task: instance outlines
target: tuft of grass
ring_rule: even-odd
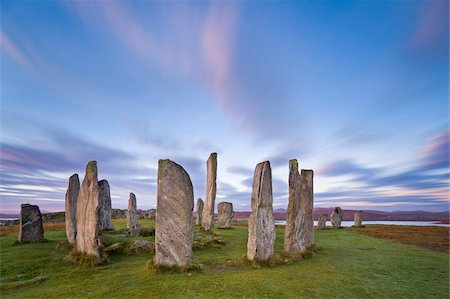
[[[226,241],[224,240],[218,235],[214,232],[210,231],[206,231],[201,228],[199,228],[194,232],[194,236],[193,249],[200,249],[214,247],[220,247],[225,245]]]
[[[47,277],[49,276],[41,275],[31,279],[4,283],[0,284],[0,289],[2,290],[11,289],[15,289],[22,286],[26,286],[39,282],[43,281],[49,278]]]
[[[48,240],[44,238],[45,239],[34,241],[23,241],[15,240],[12,245],[16,246],[18,245],[35,244],[51,242],[51,241]]]
[[[74,249],[69,252],[69,254],[63,259],[70,262],[76,264],[84,266],[96,266],[104,264],[108,262],[109,261],[108,257],[106,253],[102,251],[100,251],[100,257],[90,255],[76,251],[76,249]]]
[[[186,266],[181,267],[173,266],[155,265],[153,258],[152,260],[147,261],[147,267],[151,272],[156,273],[185,273],[196,272],[200,272],[202,271],[202,267],[201,265],[196,263],[192,263]]]

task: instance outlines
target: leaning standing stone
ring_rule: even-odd
[[[127,228],[129,229],[130,235],[130,236],[135,237],[139,236],[140,232],[139,226],[137,220],[137,208],[136,197],[134,193],[130,193],[129,198],[128,204],[127,219]]]
[[[341,227],[342,217],[342,209],[339,207],[335,207],[331,215],[330,214],[330,218],[333,228],[337,228]]]
[[[168,267],[181,267],[186,266],[192,263],[193,255],[192,247],[193,243],[194,221],[192,213],[194,205],[193,186],[190,178],[187,172],[179,165],[169,160],[159,160],[158,171],[157,200],[157,205],[155,231],[155,254],[154,261],[155,265],[160,265]]]
[[[33,242],[40,241],[44,239],[44,233],[42,221],[42,218],[39,207],[37,205],[23,204],[21,206],[20,220],[18,241],[23,242]]]
[[[206,199],[203,211],[202,220],[202,226],[204,230],[208,231],[213,230],[214,226],[214,212],[216,192],[217,165],[217,153],[212,153],[209,158],[207,162],[207,178],[206,195]]]
[[[313,170],[306,170],[302,169],[301,172],[301,184],[300,182],[301,190],[300,194],[301,198],[301,202],[304,206],[305,212],[305,242],[306,248],[314,244],[314,232],[313,209],[313,203],[314,199],[313,188]]]
[[[99,243],[98,236],[98,214],[100,206],[99,197],[97,162],[95,161],[90,161],[86,167],[86,173],[79,192],[77,202],[77,228],[76,245],[77,251],[89,255],[100,257],[98,247]]]
[[[301,205],[300,192],[300,175],[298,169],[298,161],[295,159],[289,161],[289,177],[288,181],[289,189],[289,196],[288,207],[286,215],[286,223],[284,235],[284,250],[286,253],[293,254],[306,251],[306,243],[305,211],[305,207]]]
[[[229,202],[222,202],[218,204],[218,222],[219,228],[230,228],[231,226],[231,221],[234,216],[233,208],[233,204]]]
[[[111,200],[109,183],[105,180],[101,180],[98,184],[99,188],[99,199],[100,203],[99,218],[100,229],[112,230],[115,228],[114,227],[112,223],[111,212],[112,209],[111,204]]]
[[[363,212],[361,209],[360,211],[356,211],[354,214],[354,226],[362,226],[363,216]]]
[[[196,224],[200,226],[202,225],[202,216],[204,205],[203,199],[199,198],[197,200],[197,211]]]
[[[258,164],[255,169],[253,183],[251,199],[252,212],[249,218],[248,229],[247,258],[250,260],[266,260],[273,256],[274,252],[274,245],[276,236],[273,209],[272,180],[270,162],[266,161]]]
[[[320,228],[324,228],[326,227],[326,223],[328,218],[328,215],[326,214],[321,214],[319,217],[318,221],[317,228],[322,229]]]
[[[73,174],[69,179],[68,187],[65,198],[65,217],[66,233],[67,239],[70,244],[76,244],[77,224],[76,218],[77,212],[77,200],[80,188],[80,183],[79,179],[78,174]]]

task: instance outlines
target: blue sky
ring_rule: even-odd
[[[220,2],[180,1],[12,1],[1,1],[1,180],[0,184],[1,212],[17,212],[21,203],[37,203],[45,211],[63,210],[68,177],[75,172],[84,177],[84,167],[89,160],[98,160],[100,178],[110,181],[113,208],[126,208],[129,191],[137,195],[138,208],[156,207],[156,180],[158,159],[169,158],[182,165],[192,177],[195,197],[204,197],[206,161],[211,152],[218,152],[218,201],[232,201],[236,210],[250,210],[250,193],[254,167],[259,161],[270,160],[273,173],[274,208],[287,207],[288,159],[298,158],[301,168],[315,170],[315,206],[392,210],[417,210],[444,211],[449,209],[449,29],[448,1],[226,1]]]

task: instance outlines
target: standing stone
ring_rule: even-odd
[[[111,205],[111,200],[109,183],[105,180],[101,180],[98,184],[99,188],[99,199],[100,203],[99,216],[99,221],[100,229],[111,230],[115,229],[112,223],[111,212],[112,208]]]
[[[342,209],[339,207],[335,207],[333,211],[330,216],[330,218],[333,228],[337,228],[341,227],[342,217]]]
[[[65,217],[66,233],[67,239],[70,244],[76,244],[77,227],[77,223],[76,219],[77,213],[77,200],[80,188],[80,183],[79,179],[78,174],[73,174],[69,179],[68,187],[66,192],[65,199]]]
[[[360,211],[356,211],[354,214],[354,226],[359,227],[357,226],[362,226],[363,216],[363,212],[361,209]]]
[[[284,249],[286,253],[293,254],[306,251],[306,244],[305,209],[305,205],[301,205],[300,188],[300,175],[298,169],[298,161],[295,159],[289,161],[289,177],[288,181],[289,189],[289,198],[288,207],[286,215],[286,223],[284,235]]]
[[[218,222],[219,228],[231,228],[231,221],[234,216],[233,208],[233,204],[229,202],[222,202],[218,204]]]
[[[326,223],[328,218],[328,215],[326,214],[321,214],[319,217],[318,221],[317,228],[322,229],[320,228],[324,228],[326,227]]]
[[[139,226],[137,220],[137,208],[136,197],[134,193],[130,193],[129,197],[127,215],[127,227],[129,230],[130,236],[135,237],[139,236],[140,232]]]
[[[207,161],[207,172],[206,199],[203,211],[202,220],[202,226],[204,230],[208,231],[213,230],[214,226],[214,212],[216,192],[217,165],[217,153],[212,153]]]
[[[274,245],[276,236],[273,209],[272,180],[271,169],[269,160],[258,164],[255,169],[252,190],[251,200],[252,212],[249,218],[248,227],[247,259],[251,260],[266,260],[273,256],[274,252]]]
[[[301,203],[304,207],[305,211],[305,242],[306,248],[314,244],[314,231],[313,208],[314,195],[313,190],[313,170],[307,170],[301,169],[301,180],[300,184],[301,192],[300,190]]]
[[[86,167],[86,173],[79,192],[77,202],[77,224],[76,247],[77,251],[92,256],[100,257],[98,247],[99,243],[98,234],[98,214],[100,206],[99,197],[97,162],[95,161],[90,161]]]
[[[155,254],[154,261],[155,265],[160,265],[170,267],[182,267],[191,264],[193,259],[193,253],[192,248],[193,244],[194,222],[192,211],[194,206],[194,199],[192,182],[188,174],[181,166],[170,160],[159,160],[158,171],[157,200],[157,205],[155,231]]]
[[[200,226],[202,225],[202,216],[204,205],[203,199],[199,198],[197,200],[197,211],[196,224]]]
[[[31,242],[40,241],[44,239],[44,233],[41,213],[39,208],[37,205],[23,204],[21,206],[20,220],[18,241],[23,242]]]

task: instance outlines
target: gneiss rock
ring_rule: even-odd
[[[360,211],[356,211],[354,214],[354,226],[362,226],[363,216],[363,212],[361,209]]]
[[[340,207],[335,207],[331,215],[330,214],[330,218],[333,228],[337,228],[341,227],[342,217],[342,211]]]
[[[208,231],[213,230],[214,226],[214,212],[216,192],[217,167],[217,153],[212,153],[207,161],[207,177],[206,194],[206,198],[203,211],[202,220],[202,226],[204,230]]]
[[[324,228],[326,227],[326,223],[328,218],[328,215],[326,214],[321,214],[318,219],[317,229],[318,228]]]
[[[266,260],[273,256],[274,252],[274,245],[276,236],[273,209],[272,180],[270,163],[266,161],[258,164],[255,169],[253,183],[251,199],[252,212],[249,218],[248,229],[247,258],[250,260]]]
[[[98,235],[98,214],[100,206],[99,197],[97,162],[95,161],[90,161],[86,167],[86,173],[78,195],[77,206],[77,224],[76,247],[77,251],[92,256],[100,257],[98,248],[99,244]]]
[[[284,250],[286,253],[293,254],[306,251],[306,242],[305,211],[305,207],[301,205],[300,190],[300,175],[298,169],[298,161],[295,159],[289,161],[289,178],[288,182],[289,188],[289,195],[288,208],[286,214],[286,223],[284,235]]]
[[[139,226],[137,220],[137,208],[136,197],[134,193],[130,193],[129,198],[128,204],[127,219],[127,227],[129,230],[130,236],[135,237],[139,236],[140,231]]]
[[[158,171],[157,200],[157,206],[155,232],[155,251],[154,264],[169,267],[183,267],[192,263],[193,255],[192,247],[193,243],[194,221],[192,213],[194,205],[193,187],[191,180],[187,172],[181,166],[170,160],[159,160]]]
[[[19,232],[18,240],[21,242],[33,242],[40,241],[44,239],[44,232],[43,228],[42,219],[39,207],[37,205],[23,204],[21,206]]]
[[[146,240],[135,240],[130,246],[130,252],[133,253],[137,253],[154,252],[155,248],[154,244],[150,241]]]
[[[79,179],[78,174],[73,174],[69,179],[67,191],[65,197],[65,219],[66,233],[67,239],[70,244],[76,244],[77,224],[76,218],[77,214],[77,201],[80,188],[80,183]]]
[[[109,183],[105,180],[102,180],[98,182],[99,190],[99,199],[100,203],[99,216],[99,221],[100,229],[113,230],[114,228],[113,223],[112,225],[111,210],[111,200]]]
[[[199,198],[197,200],[197,211],[196,224],[200,226],[202,225],[202,216],[204,205],[203,199]]]
[[[306,248],[314,244],[314,232],[313,209],[313,203],[314,199],[313,192],[313,170],[306,170],[302,169],[301,172],[301,184],[300,182],[301,189],[300,193],[302,206],[304,204],[305,214],[305,227],[306,231],[305,238],[305,242]]]
[[[222,202],[218,204],[218,222],[219,228],[230,228],[231,226],[231,221],[234,216],[233,208],[233,204],[229,202]]]

